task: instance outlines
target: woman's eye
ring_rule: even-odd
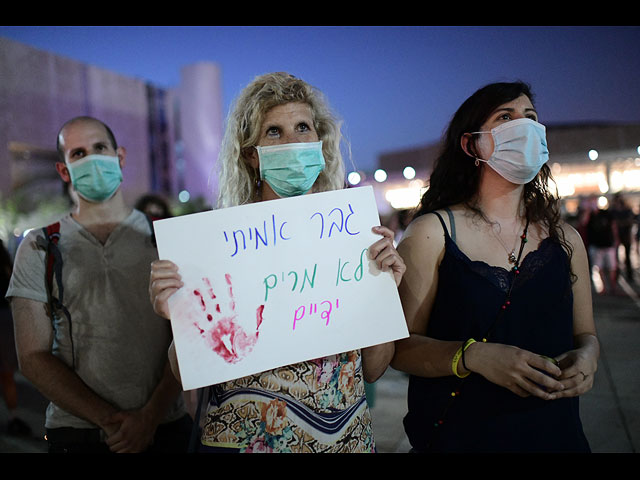
[[[266,135],[270,137],[278,136],[279,134],[279,130],[275,127],[270,127],[272,128],[268,128],[266,132]]]

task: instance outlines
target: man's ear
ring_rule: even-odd
[[[120,166],[121,170],[124,166],[126,162],[125,163],[126,155],[126,148],[121,146],[119,146],[116,151],[116,153],[119,159]]]
[[[71,181],[70,176],[67,165],[63,162],[56,162],[55,165],[57,171],[62,180],[66,183],[70,183]]]

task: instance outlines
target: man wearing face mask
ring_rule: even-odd
[[[590,278],[586,251],[578,232],[560,219],[558,198],[549,191],[550,170],[545,128],[539,121],[530,87],[522,82],[488,84],[471,95],[456,111],[443,139],[443,145],[417,213],[397,248],[407,267],[399,292],[411,336],[397,342],[392,367],[410,373],[405,431],[415,452],[499,453],[504,452],[588,452],[590,448],[579,419],[579,396],[592,388],[599,352],[591,304]]]
[[[152,241],[150,224],[144,214],[127,206],[120,187],[127,151],[118,146],[111,130],[100,121],[89,117],[76,117],[60,128],[57,145],[60,158],[56,168],[62,180],[71,184],[76,204],[72,212],[59,220],[55,280],[48,286],[45,278],[48,241],[42,229],[33,229],[19,247],[8,293],[15,321],[16,342],[21,371],[49,400],[45,424],[50,452],[99,452],[186,451],[192,421],[185,410],[180,387],[168,368],[167,349],[171,342],[171,329],[155,315],[146,295],[149,264],[158,257]]]

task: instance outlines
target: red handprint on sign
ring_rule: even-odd
[[[260,305],[256,310],[256,328],[255,333],[247,334],[243,328],[236,322],[235,303],[231,278],[229,274],[225,274],[225,279],[230,300],[229,305],[230,315],[223,315],[220,302],[214,292],[209,278],[202,278],[206,288],[193,290],[194,299],[205,316],[207,323],[213,325],[202,328],[198,322],[194,322],[200,333],[206,340],[211,348],[216,353],[228,363],[236,363],[244,358],[247,354],[251,352],[258,339],[260,326],[263,319],[264,305]],[[213,311],[217,317],[222,314],[222,318],[215,320]]]

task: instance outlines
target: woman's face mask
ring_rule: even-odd
[[[66,164],[68,169],[72,184],[76,192],[83,198],[89,201],[96,202],[102,202],[112,197],[116,192],[122,181],[122,173],[120,167],[120,162],[118,156],[93,155],[89,155],[77,161]]]
[[[308,192],[312,187],[319,175],[325,169],[325,162],[322,152],[322,141],[314,142],[292,143],[268,146],[255,146],[259,156],[260,176],[266,182],[280,198],[302,195]]]
[[[472,132],[472,134],[492,134],[494,143],[494,150],[492,155],[488,160],[477,158],[477,160],[485,162],[500,175],[512,183],[523,184],[530,182],[537,174],[541,168],[549,159],[549,153],[547,147],[545,126],[529,118],[521,118],[504,123],[494,128],[489,132]]]

